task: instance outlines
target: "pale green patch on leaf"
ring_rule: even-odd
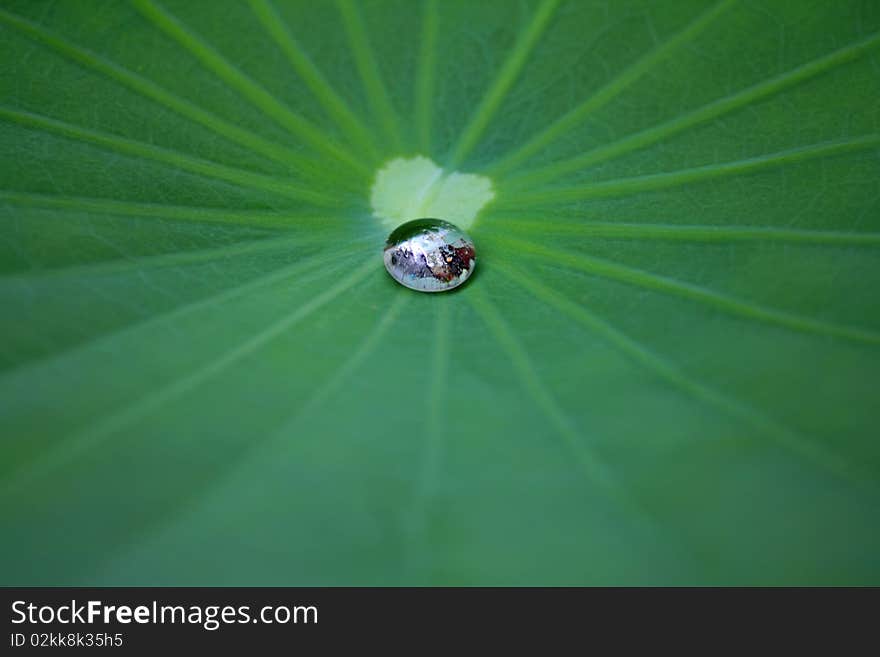
[[[417,156],[412,158],[396,158],[386,163],[376,174],[371,190],[371,204],[374,217],[390,229],[409,220],[420,218],[439,218],[450,222],[464,229],[471,228],[480,211],[496,196],[491,180],[483,175],[456,172],[448,173],[427,157]]]

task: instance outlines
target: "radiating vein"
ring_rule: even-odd
[[[572,268],[594,275],[615,280],[646,289],[675,295],[739,317],[782,327],[800,332],[870,344],[880,344],[880,333],[868,329],[856,328],[826,322],[766,307],[717,292],[701,286],[619,264],[595,257],[499,236],[495,241],[520,254],[524,253],[543,258],[555,265]]]
[[[128,70],[103,56],[80,47],[64,39],[43,26],[16,15],[0,9],[0,20],[13,27],[34,40],[45,45],[84,67],[96,71],[190,120],[254,152],[316,177],[319,172],[313,161],[284,146],[273,142],[223,119],[205,110],[193,103],[170,92],[148,79]]]
[[[172,167],[246,188],[260,190],[303,201],[319,206],[331,207],[340,205],[340,199],[266,175],[227,166],[150,144],[71,124],[45,116],[0,106],[0,120],[5,120],[27,128],[41,130],[129,156],[161,163]]]
[[[382,311],[380,318],[369,333],[360,341],[356,349],[349,355],[332,376],[319,386],[299,411],[283,425],[277,434],[288,436],[293,425],[304,415],[319,407],[346,383],[372,354],[382,342],[387,333],[397,320],[411,297],[408,293],[401,291],[396,296],[387,309]]]
[[[327,233],[309,233],[305,235],[282,234],[281,236],[252,239],[211,248],[186,250],[135,257],[122,257],[104,261],[63,267],[45,268],[0,275],[0,285],[18,282],[32,282],[39,279],[107,276],[115,274],[169,268],[222,261],[254,255],[288,251],[294,245],[320,244],[328,239]]]
[[[100,445],[103,441],[136,423],[145,419],[166,405],[188,394],[278,337],[349,289],[357,283],[375,267],[375,260],[372,256],[354,271],[347,271],[338,282],[327,287],[307,301],[249,338],[225,351],[193,371],[157,389],[75,433],[60,439],[42,459],[14,473],[11,479],[1,487],[7,492],[38,477],[45,476],[77,456]]]
[[[451,309],[449,303],[439,302],[436,306],[436,311],[430,381],[427,402],[427,423],[422,435],[423,443],[420,460],[416,475],[412,499],[403,521],[404,531],[402,567],[403,582],[413,582],[418,563],[429,552],[422,544],[427,528],[427,508],[436,485],[443,441],[442,417],[447,404],[448,378],[450,353]]]
[[[745,107],[758,101],[772,96],[844,64],[854,61],[880,45],[880,31],[866,38],[779,75],[711,102],[668,121],[591,150],[575,157],[511,177],[521,184],[540,184],[615,158],[658,142],[683,131]]]
[[[241,283],[236,283],[221,291],[205,297],[183,303],[166,312],[158,313],[140,321],[92,338],[60,353],[55,353],[36,362],[29,362],[26,366],[0,373],[0,384],[16,379],[24,369],[32,369],[48,362],[55,361],[66,355],[89,348],[93,349],[124,337],[130,337],[138,332],[149,330],[158,325],[166,325],[190,316],[200,311],[214,308],[281,281],[287,280],[294,276],[300,276],[315,268],[341,262],[348,262],[352,256],[360,252],[364,240],[355,240],[340,250],[329,249],[296,261],[291,264],[274,267],[269,273],[255,276]]]
[[[435,79],[437,63],[438,0],[425,0],[415,87],[415,120],[416,130],[419,146],[424,154],[430,154],[432,146],[432,128],[433,106],[436,101],[435,94]]]
[[[757,429],[788,450],[828,471],[847,480],[862,483],[866,481],[865,476],[839,455],[814,440],[810,439],[772,419],[726,394],[716,390],[687,375],[674,365],[585,308],[539,282],[520,268],[501,262],[494,265],[506,273],[509,280],[514,281],[551,307],[556,309],[604,339],[624,354],[655,375],[693,398]]]
[[[239,453],[234,463],[217,474],[200,488],[183,497],[171,512],[155,520],[149,528],[141,528],[140,535],[144,536],[150,531],[156,531],[157,525],[164,526],[170,523],[174,517],[179,517],[187,513],[214,487],[225,477],[230,476],[246,463],[253,461],[255,452],[270,453],[274,461],[284,453],[284,447],[295,445],[291,433],[303,418],[321,406],[331,395],[344,386],[376,349],[400,315],[411,295],[401,291],[387,309],[383,311],[374,326],[359,342],[356,347],[344,361],[313,393],[295,412],[282,421],[279,428],[267,436],[258,438],[247,445],[243,452]]]
[[[834,231],[802,229],[766,226],[740,226],[610,222],[586,221],[558,222],[541,220],[522,220],[505,218],[502,224],[488,223],[481,226],[481,231],[494,232],[517,232],[526,235],[575,235],[583,237],[618,239],[695,242],[700,243],[777,242],[800,244],[849,246],[880,246],[880,233],[868,232]]]
[[[370,132],[327,81],[318,68],[293,36],[282,18],[270,0],[249,0],[252,9],[268,32],[287,57],[291,65],[300,76],[318,100],[351,141],[372,157],[376,155],[374,140]]]
[[[453,170],[461,164],[477,144],[495,113],[519,75],[533,49],[539,40],[559,4],[559,0],[543,0],[518,38],[496,77],[487,91],[453,149],[450,156],[448,168]]]
[[[333,160],[344,164],[366,176],[370,173],[368,168],[318,127],[294,112],[272,94],[231,63],[215,49],[166,10],[151,0],[132,0],[143,15],[197,58],[204,66],[237,91],[265,114],[315,149]]]
[[[468,291],[467,298],[506,353],[524,389],[532,398],[558,434],[591,481],[615,499],[626,499],[608,467],[589,446],[560,407],[546,385],[537,374],[526,351],[492,303],[477,286]]]
[[[523,189],[523,183],[517,180],[517,187],[502,197],[502,204],[523,207],[551,202],[557,203],[596,198],[623,196],[631,193],[661,190],[714,179],[743,175],[815,159],[880,148],[880,135],[870,134],[854,138],[830,141],[740,160],[708,165],[668,172],[605,181],[568,187],[551,187],[533,192],[516,193],[515,189]]]
[[[401,291],[387,309],[382,311],[378,320],[370,331],[364,335],[355,348],[325,381],[317,387],[303,404],[280,424],[279,428],[268,437],[260,442],[260,449],[276,451],[280,443],[291,440],[291,432],[303,418],[320,407],[337,391],[343,387],[377,348],[395,323],[412,295]]]
[[[719,16],[734,4],[737,0],[722,0],[697,17],[690,24],[628,67],[598,91],[579,105],[554,122],[515,151],[502,158],[487,169],[488,176],[501,176],[556,140],[563,138],[593,113],[608,103],[639,79],[676,49],[695,38]]]
[[[355,62],[373,112],[391,145],[394,150],[399,151],[404,147],[399,127],[399,121],[373,53],[360,13],[352,0],[337,0],[337,5],[341,14]]]
[[[24,207],[71,212],[79,212],[197,222],[230,224],[256,228],[281,228],[288,229],[299,228],[305,225],[316,228],[333,223],[338,217],[330,213],[309,215],[259,209],[238,211],[207,207],[166,205],[158,203],[140,203],[101,198],[73,197],[0,190],[0,204],[6,203]]]

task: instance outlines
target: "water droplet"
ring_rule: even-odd
[[[406,287],[423,292],[438,292],[452,289],[464,283],[473,271],[476,260],[474,244],[470,237],[453,224],[437,219],[426,218],[413,220],[402,224],[389,235],[384,250],[384,261],[386,269],[393,278]]]

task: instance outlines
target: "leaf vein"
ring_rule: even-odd
[[[880,344],[880,333],[871,330],[830,323],[763,306],[753,302],[726,295],[692,283],[684,282],[640,269],[633,268],[588,255],[570,252],[513,239],[498,237],[497,241],[517,251],[548,259],[554,264],[573,268],[594,275],[650,290],[674,295],[743,318],[789,329],[794,331],[870,344]]]

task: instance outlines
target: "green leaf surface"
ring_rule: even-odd
[[[5,0],[0,8],[0,300],[3,306],[0,352],[0,519],[0,582],[7,584],[171,585],[510,584],[880,584],[880,450],[877,445],[880,352],[880,4],[873,0],[742,0],[738,1],[442,0],[36,2]],[[399,287],[383,270],[381,251],[387,229],[373,214],[369,193],[376,173],[392,159],[418,157],[491,179],[495,196],[470,227],[480,260],[472,280],[455,292],[428,296]]]

